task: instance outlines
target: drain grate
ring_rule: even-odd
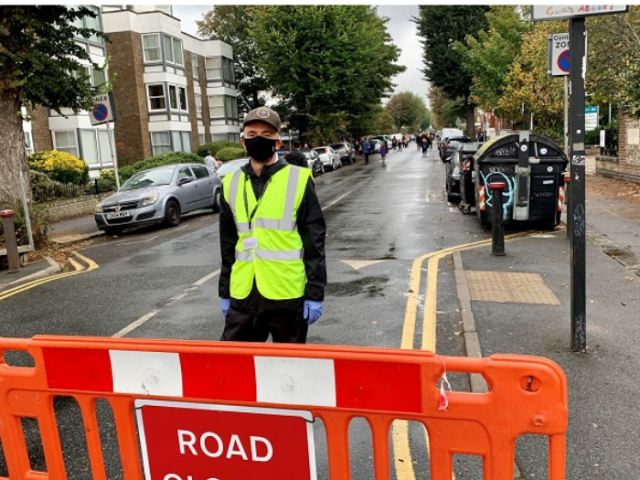
[[[536,273],[503,272],[493,271],[465,271],[469,286],[472,300],[506,303],[522,303],[537,304],[560,305],[560,302],[544,281],[541,275]]]

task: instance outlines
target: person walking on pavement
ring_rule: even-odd
[[[369,156],[371,152],[371,146],[370,139],[366,138],[362,144],[363,155],[364,155],[365,164],[369,164]]]
[[[212,172],[216,172],[219,165],[215,158],[212,155],[212,151],[208,150],[204,159],[205,166]]]
[[[250,160],[242,169],[224,177],[219,225],[222,262],[219,284],[219,293],[225,325],[221,340],[265,342],[270,334],[274,342],[289,343],[305,343],[309,325],[317,321],[323,312],[324,291],[327,283],[325,252],[326,225],[316,193],[311,170],[290,165],[284,161],[278,161],[277,150],[282,144],[280,137],[280,119],[277,113],[265,106],[249,111],[244,120],[242,144],[246,148]]]
[[[306,156],[300,151],[301,143],[297,140],[293,142],[293,150],[291,151],[284,157],[287,162],[291,165],[308,168],[308,164]]]
[[[380,153],[382,160],[382,165],[385,166],[386,164],[385,159],[386,161],[386,156],[388,151],[387,148],[387,143],[386,141],[382,143],[380,147]]]

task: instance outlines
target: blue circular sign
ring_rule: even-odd
[[[106,105],[102,104],[96,104],[94,107],[93,112],[92,112],[95,119],[99,121],[104,121],[108,116],[108,109]]]
[[[565,50],[559,55],[557,63],[558,63],[558,67],[564,72],[569,72],[570,68],[570,52],[569,50]]]

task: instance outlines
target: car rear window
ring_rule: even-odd
[[[331,148],[335,149],[339,149],[346,148],[344,144],[333,144],[332,143]]]

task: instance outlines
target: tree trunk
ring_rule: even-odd
[[[25,143],[22,119],[18,114],[20,110],[20,104],[17,98],[10,91],[0,90],[0,137],[0,208],[4,202],[13,202],[20,199],[19,172],[23,171],[28,186],[28,164],[25,153]]]
[[[471,104],[466,104],[466,133],[470,137],[474,142],[476,138],[475,125],[475,105]]]

